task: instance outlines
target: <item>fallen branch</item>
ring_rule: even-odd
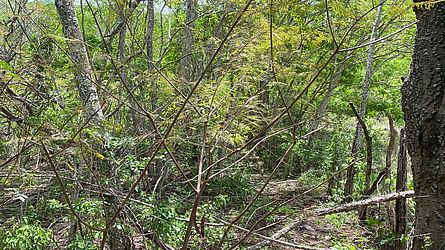
[[[280,237],[289,231],[300,223],[302,222],[298,220],[297,220],[280,230],[272,236],[270,237],[263,235],[258,233],[252,232],[252,234],[260,238],[264,239],[265,240],[251,247],[247,248],[248,249],[262,249],[261,247],[259,248],[252,248],[259,244],[266,242],[266,244],[261,246],[266,246],[272,243],[274,243],[285,246],[292,247],[296,249],[313,250],[327,250],[323,248],[310,247],[312,246],[299,245],[284,241],[278,240]],[[233,224],[232,226],[240,231],[249,232],[249,230],[236,225],[237,224]],[[216,219],[220,221],[224,224],[228,225],[231,224],[218,218]],[[277,237],[276,235],[280,233],[281,235]]]
[[[284,235],[289,231],[291,230],[299,224],[302,222],[300,221],[294,221],[281,229],[271,236],[269,237],[273,239],[278,239]],[[268,240],[264,240],[250,247],[249,247],[245,249],[252,250],[262,249],[266,246],[272,243],[272,241]]]
[[[384,202],[395,200],[403,198],[409,198],[414,196],[415,192],[412,190],[408,191],[406,191],[389,194],[385,195],[377,196],[362,200],[345,204],[332,208],[323,209],[319,209],[315,211],[315,215],[319,216],[324,215],[330,214],[350,211],[365,206],[378,204]]]
[[[415,194],[415,192],[411,190],[410,191],[406,191],[384,195],[372,197],[367,199],[362,200],[341,205],[333,208],[321,209],[316,210],[314,215],[319,216],[336,213],[345,212],[357,209],[366,206],[378,204],[384,202],[400,199],[409,198],[413,197]],[[270,244],[273,243],[294,247],[298,249],[320,249],[313,247],[300,245],[296,245],[291,243],[278,240],[280,238],[288,232],[297,226],[302,222],[298,220],[289,224],[281,229],[271,236],[269,237],[257,233],[253,233],[254,235],[263,239],[264,240],[246,249],[253,250],[261,249]],[[234,225],[232,225],[236,228],[243,231],[247,231],[248,230]],[[219,220],[225,224],[228,222],[226,222]]]

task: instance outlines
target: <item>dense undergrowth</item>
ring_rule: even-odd
[[[279,238],[286,242],[266,244],[270,249],[294,249],[288,244],[337,249],[392,249],[395,237],[388,212],[393,209],[385,205],[370,207],[366,221],[360,221],[356,211],[322,216],[313,215],[316,209],[337,206],[347,199],[358,200],[366,197],[366,145],[363,137],[355,155],[350,152],[357,129],[357,118],[348,103],[368,106],[362,115],[372,138],[373,163],[369,178],[372,184],[385,168],[389,138],[388,118],[394,118],[397,130],[404,126],[400,104],[400,77],[408,73],[413,31],[408,25],[414,20],[408,3],[383,3],[380,24],[375,28],[382,39],[369,51],[370,34],[379,10],[378,3],[358,1],[213,1],[80,1],[74,3],[80,39],[69,38],[54,3],[43,1],[0,1],[0,191],[0,250],[60,249],[248,249],[295,221],[295,226]],[[391,178],[386,178],[371,195],[395,192],[397,137],[392,158]],[[345,194],[346,170],[354,162],[355,170],[352,195]],[[87,81],[97,94],[96,104],[85,98],[81,85]],[[78,64],[72,50],[79,41],[86,48],[79,50],[86,59]],[[369,66],[372,72],[366,100],[363,93]],[[409,200],[407,222],[412,221],[413,205]],[[149,3],[153,9],[153,26],[150,30]],[[408,225],[403,241],[407,241],[412,225]],[[101,107],[94,114],[88,113],[94,105]],[[410,176],[406,187],[413,188]]]

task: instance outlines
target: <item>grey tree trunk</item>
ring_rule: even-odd
[[[193,38],[194,20],[196,17],[196,12],[195,8],[196,4],[195,0],[187,0],[186,5],[186,24],[184,30],[184,35],[182,53],[183,58],[181,60],[181,73],[182,77],[188,81],[190,81],[194,78],[192,76],[193,72],[192,55],[194,40]]]
[[[366,112],[367,101],[369,94],[369,89],[373,72],[372,67],[374,55],[374,49],[375,47],[373,43],[378,37],[378,28],[380,23],[380,19],[382,14],[382,6],[383,0],[380,1],[371,35],[370,40],[370,44],[368,49],[367,66],[366,64],[365,78],[363,84],[361,96],[359,114],[363,120]],[[350,165],[347,171],[346,180],[344,191],[345,198],[346,202],[351,200],[351,196],[353,192],[354,179],[356,172],[355,168],[355,164],[350,164]],[[359,123],[357,123],[356,128],[355,136],[352,144],[351,155],[354,160],[359,150],[360,146],[360,142],[363,132],[361,127]],[[369,188],[369,182],[368,185]]]
[[[309,132],[310,131],[314,131],[318,128],[320,123],[328,108],[329,103],[330,99],[334,93],[334,92],[340,81],[341,76],[345,68],[347,60],[345,58],[336,68],[335,66],[334,72],[332,72],[330,81],[328,86],[328,90],[323,98],[322,102],[321,103],[316,112],[315,118],[311,124]]]
[[[123,22],[123,26],[119,32],[118,49],[118,57],[120,64],[120,77],[123,82],[120,84],[128,84],[128,88],[133,92],[133,96],[128,93],[128,102],[134,107],[138,106],[132,96],[136,97],[135,91],[135,87],[133,81],[129,81],[128,76],[126,53],[125,54],[126,44],[127,25],[128,19],[121,12]],[[132,128],[136,134],[141,132],[141,117],[135,110],[131,109],[129,111],[129,116],[133,124]]]
[[[92,121],[96,123],[103,119],[103,115],[100,104],[96,88],[93,81],[92,69],[88,59],[86,47],[81,33],[79,27],[77,18],[75,12],[73,0],[56,0],[55,3],[60,19],[62,25],[62,29],[68,45],[69,54],[74,65],[74,71],[80,97],[84,105],[85,116],[88,120],[92,116]]]
[[[147,57],[147,69],[150,73],[155,69],[153,59],[153,41],[154,25],[154,21],[155,21],[153,0],[147,0],[147,24],[145,36],[146,51]],[[148,187],[156,187],[156,183],[157,183],[159,179],[158,187],[159,185],[158,200],[162,199],[161,198],[162,182],[161,176],[162,162],[160,159],[155,159],[154,164],[151,165],[149,169],[149,174],[151,178],[151,182],[147,180],[146,185]],[[155,113],[158,108],[158,87],[157,83],[158,79],[154,76],[150,78],[151,83],[150,96],[150,101],[152,112]],[[153,143],[161,139],[156,133]],[[145,93],[145,90],[141,89],[141,93]],[[151,129],[155,129],[153,126]]]
[[[146,49],[147,59],[147,70],[150,72],[154,70],[153,53],[153,43],[154,21],[154,9],[153,0],[147,0],[147,26],[145,36]],[[157,88],[158,88],[157,83],[157,79],[152,79],[152,87],[150,90],[150,100],[153,113],[157,108],[158,93]],[[145,89],[141,89],[141,93],[145,93]]]
[[[154,69],[153,62],[153,41],[154,21],[154,11],[153,0],[147,0],[147,26],[145,36],[146,49],[148,64],[148,70],[151,71]]]
[[[433,4],[428,10],[424,7],[413,7],[418,21],[410,75],[404,82],[402,90],[402,104],[405,115],[406,137],[408,150],[411,157],[414,185],[416,196],[416,216],[413,249],[424,249],[428,244],[430,249],[445,249],[445,3],[441,2]]]

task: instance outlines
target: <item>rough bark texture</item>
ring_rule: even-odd
[[[430,249],[445,249],[445,98],[445,2],[436,3],[428,9],[418,7],[414,8],[418,22],[410,76],[405,80],[402,90],[402,102],[405,115],[407,145],[411,157],[414,185],[416,194],[428,197],[416,199],[416,209],[415,236],[413,242],[413,249],[421,249],[425,246],[431,244]]]
[[[62,25],[62,29],[68,45],[69,54],[74,65],[75,76],[79,91],[80,97],[84,105],[85,117],[89,119],[92,115],[92,122],[98,122],[103,118],[103,114],[100,105],[96,88],[92,80],[92,70],[88,60],[87,51],[79,27],[74,8],[74,4],[72,0],[56,0],[55,3],[60,19]]]
[[[372,31],[370,39],[370,44],[368,49],[367,66],[366,64],[365,78],[363,84],[361,96],[359,115],[363,120],[366,112],[367,101],[369,94],[369,89],[373,72],[372,67],[374,55],[374,42],[378,37],[378,28],[380,24],[380,19],[382,12],[383,0],[381,0],[378,7],[376,17]],[[355,164],[351,164],[347,171],[346,181],[344,190],[345,200],[350,202],[353,191],[354,179],[356,172],[355,168]],[[361,125],[357,122],[355,136],[352,144],[351,155],[354,161],[355,157],[359,150],[362,133]]]

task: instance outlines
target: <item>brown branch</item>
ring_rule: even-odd
[[[417,21],[416,21],[405,26],[395,32],[392,33],[380,38],[370,42],[353,47],[340,50],[340,52],[344,52],[358,49],[364,47],[374,44],[379,43],[384,41],[388,38],[397,34],[403,31],[404,30],[409,28],[417,23]]]
[[[372,169],[372,139],[369,134],[369,132],[366,125],[364,121],[360,115],[357,111],[353,103],[349,101],[349,104],[351,108],[358,120],[360,124],[363,129],[363,132],[365,136],[367,151],[367,166],[366,179],[367,177],[366,184],[366,189],[370,188],[369,187],[370,181],[368,178],[370,177],[370,172]]]
[[[352,102],[348,102],[351,108],[358,120],[363,130],[364,135],[365,135],[367,154],[367,163],[365,177],[365,192],[364,190],[365,196],[368,191],[370,185],[372,170],[372,139],[369,134],[366,124],[360,115],[357,111]],[[360,220],[365,220],[366,218],[366,206],[364,206],[360,212],[359,216]]]
[[[78,213],[75,210],[67,192],[65,186],[59,173],[52,159],[53,156],[51,156],[46,146],[42,141],[41,145],[44,151],[50,165],[56,177],[57,181],[59,185],[66,203],[68,204],[69,209],[71,212],[77,219],[80,223],[84,225],[90,229],[94,231],[104,232],[104,229],[98,228],[92,226],[82,219]]]

